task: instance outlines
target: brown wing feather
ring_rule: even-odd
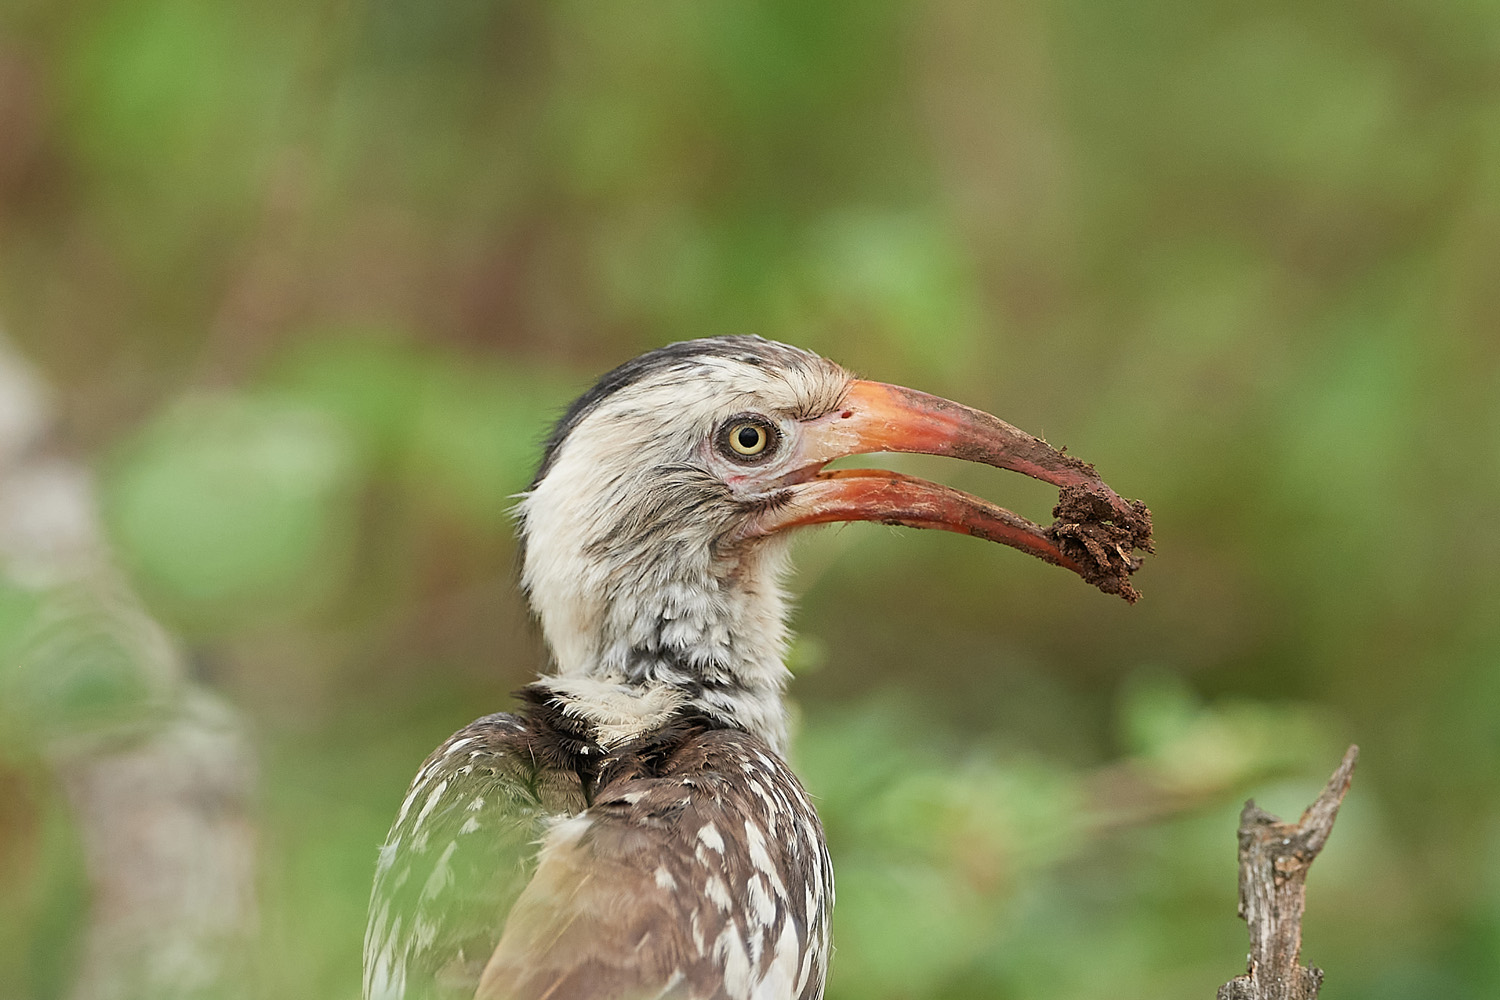
[[[482,977],[476,1000],[748,1000],[752,996],[791,1000],[814,1000],[822,996],[832,893],[831,870],[817,817],[791,770],[760,741],[739,731],[714,730],[692,736],[646,773],[628,773],[610,782],[586,811],[557,822],[546,834],[535,875],[517,900]]]
[[[428,758],[415,777],[383,847],[373,889],[365,945],[365,997],[370,1000],[466,1000],[473,995],[485,963],[500,936],[506,913],[531,876],[537,839],[546,830],[546,816],[582,810],[585,803],[577,774],[537,760],[537,728],[527,719],[500,713],[482,718],[454,734]]]

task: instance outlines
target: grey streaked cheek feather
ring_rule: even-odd
[[[648,466],[636,473],[587,476],[580,457],[569,451],[526,502],[525,527],[529,540],[525,577],[564,676],[580,675],[639,684],[665,683],[694,691],[705,685],[715,690],[701,705],[710,714],[758,732],[774,746],[784,746],[785,720],[779,697],[787,675],[781,661],[784,644],[784,602],[775,579],[759,583],[744,571],[745,553],[724,554],[720,541],[734,527],[744,507],[724,482],[700,466],[681,461]]]

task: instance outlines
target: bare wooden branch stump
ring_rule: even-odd
[[[1219,988],[1216,1000],[1316,1000],[1324,976],[1321,968],[1300,966],[1301,924],[1305,906],[1305,882],[1310,866],[1325,845],[1351,781],[1359,747],[1351,746],[1319,797],[1294,824],[1286,822],[1246,801],[1238,831],[1239,881],[1239,914],[1248,925],[1251,948],[1247,973]]]

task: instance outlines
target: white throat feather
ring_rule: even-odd
[[[715,473],[709,443],[724,419],[743,409],[783,414],[788,421],[836,407],[851,376],[815,355],[773,345],[788,354],[772,367],[762,363],[767,342],[755,341],[756,361],[741,338],[726,338],[687,358],[673,359],[568,414],[555,436],[537,480],[518,507],[524,549],[523,582],[553,655],[555,672],[541,680],[557,692],[564,709],[594,723],[604,743],[657,728],[675,712],[690,711],[755,734],[780,751],[787,743],[787,715],[783,700],[788,606],[782,587],[788,545],[780,536],[737,545],[726,542],[753,500],[737,493],[732,478]]]

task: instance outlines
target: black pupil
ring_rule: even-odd
[[[758,428],[746,425],[740,428],[737,433],[737,439],[740,446],[747,450],[754,448],[760,443],[763,432]]]

